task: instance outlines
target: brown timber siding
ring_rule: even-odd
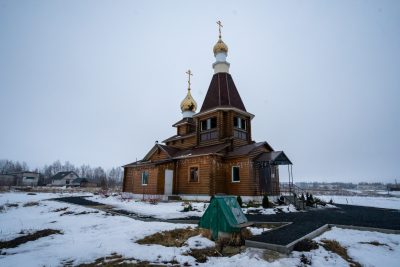
[[[124,192],[128,192],[136,194],[153,194],[153,195],[157,194],[157,190],[158,184],[157,185],[158,170],[156,166],[150,165],[152,166],[134,167],[125,167],[126,174],[124,184]],[[147,171],[149,175],[148,176],[148,185],[142,185],[141,176],[143,171]]]
[[[199,156],[201,157],[196,157],[179,160],[177,162],[177,173],[176,177],[177,183],[177,192],[180,194],[205,194],[210,195],[210,174],[212,166],[211,167],[212,162],[210,156]],[[199,167],[199,183],[189,182],[189,166],[195,166]]]
[[[239,158],[231,159],[226,162],[226,170],[227,176],[226,174],[227,194],[246,196],[251,196],[257,194],[257,189],[258,185],[253,174],[253,164],[249,157],[241,157]],[[232,182],[232,166],[239,166],[239,172],[240,182]]]

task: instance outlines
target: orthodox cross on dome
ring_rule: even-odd
[[[191,81],[190,83],[191,76],[193,76],[193,75],[190,69],[185,73],[188,74],[188,89],[190,90]]]
[[[221,29],[223,26],[221,21],[218,21],[216,22],[219,28],[219,37],[221,40]]]

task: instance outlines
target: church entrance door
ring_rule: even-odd
[[[172,195],[173,181],[173,170],[167,170],[169,169],[165,170],[165,182],[164,195]]]

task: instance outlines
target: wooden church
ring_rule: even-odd
[[[216,194],[238,195],[253,198],[266,193],[271,196],[280,195],[279,178],[279,165],[287,165],[292,164],[283,151],[275,151],[266,141],[260,142],[253,141],[251,122],[255,115],[248,112],[229,72],[230,63],[226,62],[229,47],[221,40],[221,25],[219,21],[219,39],[212,49],[216,60],[213,64],[214,73],[205,98],[200,109],[196,114],[197,104],[190,93],[190,69],[187,73],[189,77],[187,94],[181,103],[181,107],[183,118],[172,125],[176,130],[176,134],[164,140],[162,144],[156,143],[142,159],[124,166],[123,191],[142,197],[146,195],[169,196],[179,196],[184,199],[199,199]]]

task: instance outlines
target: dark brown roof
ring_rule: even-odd
[[[184,118],[182,119],[171,126],[175,127],[182,124],[190,123],[190,124],[194,123],[194,122],[193,118]]]
[[[257,161],[261,161],[268,162],[280,165],[285,165],[292,164],[292,163],[283,151],[273,151],[271,152],[262,153],[254,160]]]
[[[146,161],[158,150],[156,149],[160,149],[166,152],[168,156],[169,157],[171,158],[179,149],[171,147],[164,145],[159,144],[155,144],[152,148],[146,155],[143,159],[142,161]]]
[[[182,150],[178,152],[174,155],[174,158],[181,158],[186,157],[203,155],[210,154],[214,154],[219,152],[229,146],[229,144],[219,144],[217,145],[208,146],[204,147],[200,147],[186,150]]]
[[[218,107],[233,107],[241,110],[246,111],[245,107],[239,94],[234,83],[233,79],[229,73],[217,73],[213,75],[213,76],[205,98],[202,106],[200,112],[212,109]]]
[[[197,134],[195,133],[189,133],[191,134],[183,135],[184,136],[176,135],[172,136],[162,141],[164,143],[171,141],[183,139],[189,137],[195,136]]]
[[[273,151],[273,148],[266,142],[257,142],[259,143],[254,143],[247,145],[245,145],[238,147],[226,155],[228,157],[233,157],[238,156],[247,155],[255,149],[262,146],[266,146],[269,150]]]

